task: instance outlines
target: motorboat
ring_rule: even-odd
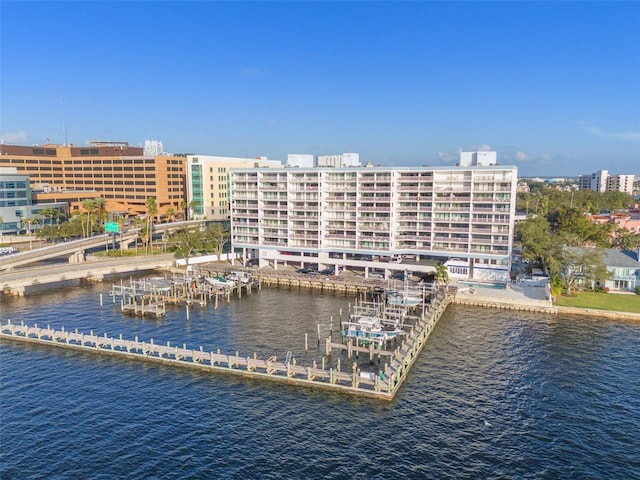
[[[405,333],[399,326],[391,326],[384,323],[384,319],[377,317],[363,316],[352,318],[353,321],[343,323],[343,335],[348,338],[355,338],[364,341],[375,342],[381,345],[394,338]]]
[[[221,286],[229,288],[231,288],[235,287],[235,281],[227,279],[223,277],[219,276],[215,276],[213,277],[205,277],[204,279],[209,285],[216,286]]]

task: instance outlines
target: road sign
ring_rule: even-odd
[[[119,233],[119,224],[116,222],[106,222],[105,225],[105,232],[108,233]]]

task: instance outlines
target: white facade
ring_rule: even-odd
[[[187,155],[187,197],[189,203],[193,202],[190,216],[195,219],[225,220],[229,218],[230,211],[229,169],[234,168],[256,168],[283,167],[280,160],[269,160],[265,157],[253,158],[245,158],[202,155]]]
[[[315,166],[314,156],[311,154],[288,154],[287,162],[287,166],[292,167],[306,168],[310,168]]]
[[[157,140],[145,140],[143,154],[146,157],[154,157],[163,155],[164,151],[162,142]]]
[[[489,166],[497,164],[497,151],[476,151],[474,152],[461,152],[460,157],[459,166]]]
[[[607,187],[609,191],[617,191],[633,195],[634,175],[613,175],[609,177]]]
[[[515,211],[517,172],[515,167],[493,167],[324,168],[290,169],[235,169],[230,172],[232,245],[270,262],[293,260],[312,261],[325,266],[341,265],[357,254],[385,257],[410,255],[444,262],[452,258],[459,259],[457,273],[468,279],[508,282],[509,278]]]
[[[579,178],[579,190],[592,190],[597,192],[618,191],[632,195],[633,191],[634,175],[610,175],[608,170],[601,170],[588,175],[581,175]]]
[[[357,167],[361,166],[359,155],[358,153],[344,153],[341,155],[324,155],[318,156],[317,161],[317,167],[334,167],[338,168],[347,167]]]

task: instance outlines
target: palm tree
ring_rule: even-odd
[[[150,249],[152,252],[152,246],[153,224],[153,218],[157,213],[158,209],[157,208],[156,199],[153,197],[148,197],[146,201],[147,217],[147,234],[148,238],[147,243],[147,249],[146,253],[148,254]]]
[[[52,222],[53,218],[57,214],[58,210],[50,207],[41,210],[40,214],[46,219],[49,219],[49,226],[52,226]]]
[[[186,200],[182,200],[180,203],[180,207],[183,212],[184,218],[184,220],[188,220],[188,213],[187,209],[189,205],[187,201]]]
[[[169,221],[172,222],[175,220],[176,213],[173,207],[168,207],[165,213]]]
[[[95,210],[96,206],[95,199],[86,199],[82,201],[82,207],[86,210],[87,214],[86,231],[86,237],[90,237],[91,227],[91,213]],[[83,232],[84,234],[84,227]]]
[[[448,276],[448,270],[446,265],[440,263],[435,266],[435,270],[434,277],[435,280],[438,285],[446,285],[449,279]]]

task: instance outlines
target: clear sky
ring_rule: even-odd
[[[497,150],[500,164],[518,165],[520,176],[577,175],[607,168],[612,173],[640,174],[640,2],[269,2],[80,2],[34,2],[0,1],[1,37],[0,134],[4,142],[24,145],[68,142],[83,146],[90,140],[126,141],[139,146],[148,138],[162,141],[167,152],[250,157],[261,156],[286,161],[287,153],[334,154],[358,151],[362,162],[397,166],[455,164],[460,150]]]

